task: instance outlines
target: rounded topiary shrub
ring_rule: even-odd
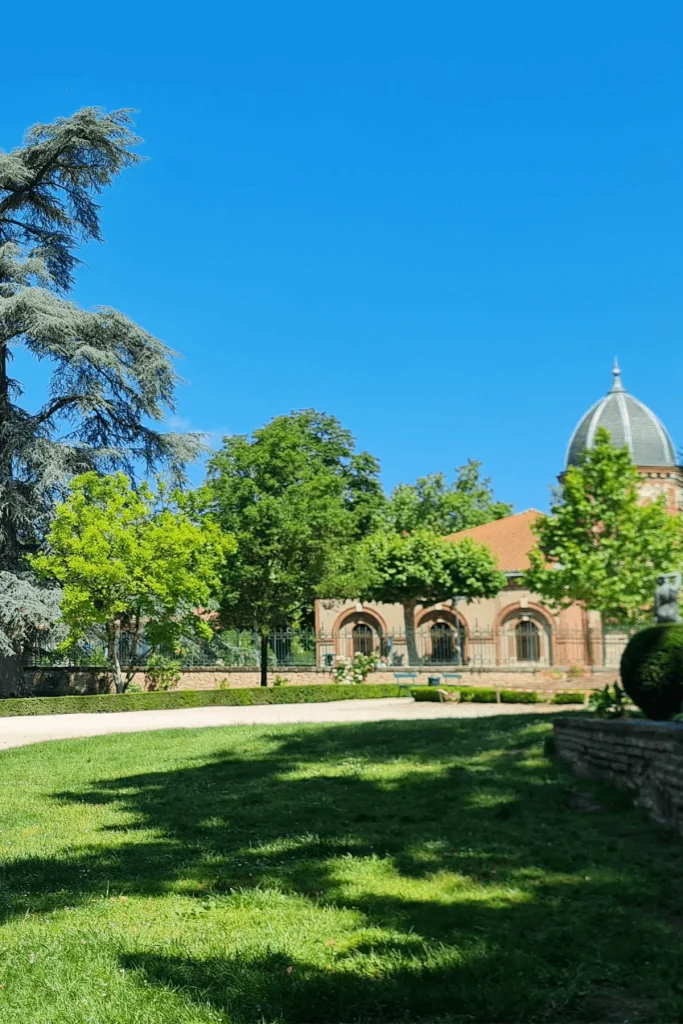
[[[659,624],[640,631],[631,638],[622,655],[621,662],[621,674],[623,687],[630,698],[650,719],[665,720],[681,711],[683,700],[683,624]]]

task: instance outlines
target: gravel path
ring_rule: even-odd
[[[410,698],[358,699],[322,703],[236,707],[210,707],[170,710],[115,713],[32,716],[0,718],[0,749],[53,740],[165,729],[258,724],[263,725],[306,723],[367,722],[390,720],[428,720],[450,718],[472,718],[516,714],[557,713],[560,709],[551,705],[533,705],[425,703],[415,702]]]

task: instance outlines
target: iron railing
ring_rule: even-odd
[[[475,626],[467,630],[419,628],[412,635],[394,631],[381,636],[372,630],[344,629],[334,632],[294,629],[272,630],[268,637],[268,662],[270,668],[331,668],[341,659],[352,659],[356,653],[376,655],[382,667],[393,668],[422,666],[519,667],[529,668],[587,666],[618,669],[622,652],[631,634],[632,629],[586,632],[580,629],[529,628],[525,623],[523,628],[492,628]],[[194,641],[173,655],[184,667],[219,666],[234,668],[256,668],[260,666],[261,636],[256,630],[225,630],[217,633],[210,641]],[[66,655],[56,649],[36,648],[25,651],[24,659],[26,667],[106,667],[106,646],[101,638],[94,637]],[[119,659],[123,667],[132,665],[132,639],[124,633],[119,641]],[[154,650],[143,641],[138,647],[134,663],[143,668]]]

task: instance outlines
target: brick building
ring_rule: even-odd
[[[501,667],[534,670],[553,667],[584,666],[616,668],[625,639],[624,635],[603,633],[599,615],[576,605],[556,615],[522,584],[522,575],[529,564],[528,553],[536,541],[530,526],[542,513],[533,509],[448,536],[454,542],[466,536],[491,548],[508,580],[507,586],[494,598],[468,602],[456,600],[417,608],[415,617],[416,643],[421,666],[468,666],[472,669]],[[683,506],[683,475],[671,437],[657,416],[623,388],[620,370],[615,363],[611,389],[584,414],[570,438],[564,468],[577,464],[583,450],[592,446],[599,426],[607,427],[616,446],[627,446],[640,474],[643,501],[651,500],[663,493],[672,512]],[[402,606],[334,600],[322,600],[316,605],[316,630],[320,636],[318,663],[328,665],[336,655],[350,656],[356,651],[378,651],[388,666],[407,666],[408,659]]]

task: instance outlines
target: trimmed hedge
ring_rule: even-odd
[[[460,698],[462,702],[472,702],[493,703],[497,702],[496,689],[472,688],[468,688],[460,690]]]
[[[462,702],[496,703],[496,689],[421,686],[411,687],[395,684],[361,684],[322,684],[316,685],[222,689],[195,691],[138,692],[119,694],[80,695],[50,697],[0,699],[0,717],[85,713],[104,713],[149,710],[165,710],[209,706],[252,706],[259,705],[326,702],[349,699],[379,699],[411,695],[417,701],[439,701],[439,689],[458,692]],[[544,695],[534,692],[500,690],[501,703],[537,703],[543,701]],[[552,704],[584,704],[583,693],[561,693],[552,698]]]
[[[556,704],[585,704],[584,694],[579,692],[570,692],[558,694],[551,698],[546,694],[535,691],[501,690],[499,694],[501,703],[524,704],[544,703],[548,702]],[[495,689],[475,688],[459,689],[460,702],[496,703],[496,693]],[[432,701],[437,702],[439,698],[439,689],[452,691],[459,688],[449,687],[434,688],[426,687],[413,687],[410,692],[416,701]]]
[[[414,700],[418,702],[440,702],[440,688],[424,687],[417,687],[415,688],[411,688],[411,694]]]
[[[240,688],[197,691],[178,691],[26,698],[11,698],[0,700],[0,717],[34,715],[125,712],[130,711],[176,709],[209,706],[240,706],[324,702],[349,699],[386,698],[404,696],[404,690],[395,684],[322,684],[303,686]]]
[[[631,637],[622,655],[621,662],[621,676],[624,690],[634,703],[650,718],[656,720],[665,720],[680,712],[683,701],[683,624],[663,623],[643,629]]]
[[[500,690],[500,701],[503,703],[538,703],[542,701],[541,695],[534,691],[529,692],[523,691]]]

